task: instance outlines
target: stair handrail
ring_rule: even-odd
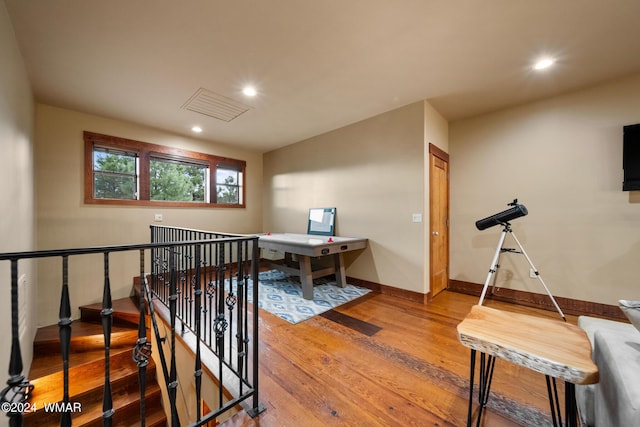
[[[110,377],[109,352],[113,314],[109,268],[109,254],[117,252],[138,251],[140,255],[140,266],[141,286],[145,283],[144,260],[146,251],[181,248],[235,242],[250,242],[253,249],[252,259],[258,261],[257,235],[227,234],[218,238],[195,240],[184,240],[169,242],[155,242],[139,244],[117,245],[0,253],[0,262],[9,261],[11,266],[11,345],[7,386],[0,393],[0,403],[9,420],[9,426],[21,426],[23,422],[23,415],[19,408],[23,408],[34,387],[23,374],[23,364],[19,333],[18,273],[20,260],[51,258],[62,258],[63,264],[62,284],[59,323],[63,363],[64,391],[63,402],[69,403],[68,386],[68,358],[72,324],[69,291],[68,261],[70,257],[93,254],[103,254],[104,280],[101,317],[102,321],[105,349],[105,379],[103,401],[103,425],[111,425],[114,412],[110,386]],[[257,304],[254,304],[253,321],[253,351],[254,361],[253,384],[249,394],[242,397],[243,401],[253,396],[253,406],[248,412],[256,415],[264,410],[258,399],[258,319]],[[147,361],[151,351],[141,326],[139,326],[139,338],[135,348],[133,358],[138,364],[141,376],[145,372]],[[61,417],[61,426],[71,425],[71,413],[64,413]],[[257,262],[254,261],[252,275],[255,290],[257,291]],[[205,417],[191,425],[203,425],[213,417]],[[142,396],[141,409],[141,422],[144,427],[144,399]],[[144,291],[148,302],[148,308],[152,306],[153,297],[149,298],[148,288]],[[144,323],[143,304],[141,300],[140,307],[140,322]]]
[[[155,251],[152,257],[151,287],[154,298],[170,310],[171,329],[172,335],[177,326],[172,319],[179,320],[180,335],[192,334],[197,337],[195,355],[197,370],[201,369],[200,345],[207,347],[217,358],[218,370],[216,377],[220,383],[217,410],[211,410],[208,415],[201,417],[197,412],[197,417],[202,425],[253,396],[253,402],[247,413],[253,418],[266,409],[258,400],[258,313],[257,309],[259,252],[256,235],[251,248],[251,254],[245,243],[232,240],[239,235],[196,229],[151,225],[151,242],[167,242],[184,240],[190,238],[199,240],[217,238],[226,241],[227,245],[221,244],[214,255],[209,250],[208,257],[191,253]],[[224,403],[224,390],[223,384],[224,371],[233,374],[239,381],[235,397]],[[253,285],[252,291],[254,296],[253,313],[253,335],[250,339],[245,333],[249,328],[246,312],[249,282]],[[225,306],[229,309],[228,318],[233,320],[232,311],[236,308],[237,329],[235,355],[230,344],[233,325],[229,325],[222,313]],[[209,307],[200,305],[201,301],[214,298],[209,292],[211,283],[217,284],[213,287],[216,302],[213,306],[217,317],[212,317],[211,300]],[[185,285],[178,289],[172,285],[178,282],[176,275],[180,276],[183,283],[192,283],[186,288],[194,294],[185,294]],[[249,354],[253,355],[252,366],[252,383],[247,381]],[[160,285],[166,281],[168,275],[169,293]],[[222,336],[225,331],[229,333],[229,346]],[[236,365],[230,362],[232,356],[237,357]],[[207,288],[201,289],[202,282],[206,282]],[[205,323],[203,338],[200,328]],[[180,300],[175,293],[184,293]],[[247,347],[251,340],[253,344],[252,350]],[[202,245],[203,251],[207,252],[207,245]],[[232,285],[236,285],[236,292],[232,292]],[[209,313],[209,324],[205,319]],[[212,340],[214,333],[216,339],[214,344]],[[201,323],[200,314],[205,318]],[[200,391],[196,385],[196,395]],[[247,267],[249,259],[251,267]],[[229,353],[225,354],[225,347]],[[246,372],[242,373],[243,366]]]

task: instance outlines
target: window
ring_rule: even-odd
[[[137,199],[138,191],[138,158],[136,153],[129,153],[122,151],[96,146],[93,150],[93,163],[94,197],[100,199],[122,199],[133,200]]]
[[[181,207],[244,207],[244,178],[246,162],[207,154],[186,151],[168,147],[88,132],[84,132],[85,148],[85,203],[100,204],[143,205]]]
[[[208,165],[194,163],[181,159],[170,159],[159,157],[151,157],[149,164],[150,186],[150,200],[193,202],[198,202],[203,203],[209,200],[206,197],[208,187],[207,180],[209,173]]]
[[[242,204],[242,171],[235,169],[235,168],[222,165],[218,165],[216,169],[216,199],[218,203]]]

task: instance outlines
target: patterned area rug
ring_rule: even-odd
[[[322,313],[371,292],[368,289],[347,284],[344,288],[337,286],[335,281],[321,278],[314,280],[314,300],[307,300],[303,298],[301,285],[297,277],[289,276],[277,269],[259,273],[259,307],[291,323],[295,324]],[[252,287],[249,283],[249,301],[253,303]]]

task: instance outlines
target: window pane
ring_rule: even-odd
[[[239,185],[238,179],[238,175],[240,173],[236,170],[229,169],[225,169],[217,166],[216,175],[216,183],[218,184]]]
[[[120,199],[137,200],[136,188],[137,189],[135,174],[127,176],[123,175],[98,172],[94,172],[94,197],[101,199]]]
[[[233,186],[217,185],[217,203],[234,204],[239,204],[239,190],[237,186]]]
[[[227,204],[241,204],[242,190],[241,192],[242,182],[242,173],[235,169],[218,166],[216,169],[216,203]]]
[[[150,199],[155,200],[197,202],[205,202],[207,166],[195,164],[172,159],[171,160],[154,158],[150,160]]]
[[[107,152],[105,149],[95,148],[94,151],[94,171],[104,171],[128,174],[135,174],[136,168],[136,158],[135,154]]]
[[[137,156],[126,152],[112,151],[102,148],[94,147],[93,155],[94,183],[94,198],[107,199],[122,199],[133,200],[137,199],[137,179],[136,170]]]

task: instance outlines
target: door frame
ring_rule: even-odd
[[[450,260],[449,256],[450,238],[449,228],[450,212],[450,186],[449,181],[450,169],[449,154],[444,151],[433,144],[429,142],[429,214],[431,217],[431,212],[435,201],[431,196],[431,185],[434,171],[432,165],[431,156],[434,156],[447,163],[446,195],[447,203],[446,221],[447,225],[446,230],[446,258],[447,286],[448,288],[449,276],[449,270]],[[429,301],[435,296],[433,292],[433,285],[434,281],[433,266],[431,260],[431,256],[433,252],[432,241],[431,236],[434,231],[431,227],[431,219],[429,222],[429,232],[427,237],[429,241],[429,286],[428,299]]]

